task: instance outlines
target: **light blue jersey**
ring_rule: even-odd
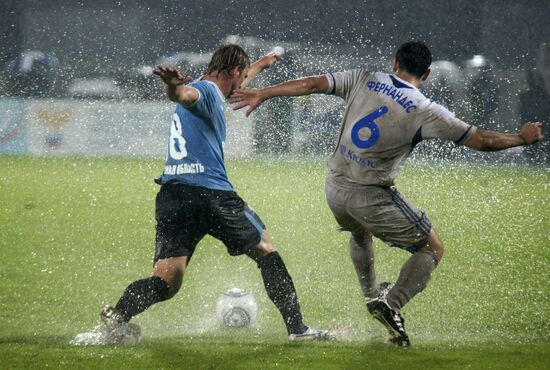
[[[205,187],[210,189],[225,190],[232,190],[232,186],[228,179],[224,161],[224,153],[223,148],[226,137],[226,122],[224,112],[224,106],[225,98],[215,83],[205,80],[199,80],[187,85],[196,89],[199,93],[199,99],[191,106],[185,107],[180,104],[176,108],[170,128],[170,135],[167,159],[163,175],[154,181],[160,184],[165,184],[171,181],[177,181],[188,185]]]

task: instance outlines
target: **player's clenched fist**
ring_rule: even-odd
[[[541,128],[542,124],[539,122],[528,122],[523,125],[520,131],[519,135],[524,140],[526,144],[532,144],[537,142],[543,139],[544,137],[542,133]]]

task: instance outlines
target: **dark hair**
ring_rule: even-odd
[[[398,49],[395,56],[396,61],[399,63],[399,67],[404,69],[411,74],[419,78],[423,76],[431,65],[432,57],[430,50],[423,42],[417,41],[411,41],[401,45]]]
[[[219,73],[228,73],[236,66],[240,67],[241,71],[250,65],[250,59],[244,49],[238,45],[234,44],[221,44],[215,51],[208,65],[207,74],[217,71]]]

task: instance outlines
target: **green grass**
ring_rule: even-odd
[[[158,187],[151,181],[163,168],[163,160],[107,158],[41,158],[0,156],[0,246],[2,261],[0,272],[0,368],[236,368],[351,369],[355,368],[452,369],[539,369],[550,368],[550,267],[550,171],[536,168],[408,165],[403,171],[397,188],[428,215],[446,245],[446,253],[428,288],[403,309],[414,347],[403,351],[387,345],[384,329],[367,315],[347,252],[348,234],[339,233],[325,202],[323,190],[326,166],[322,163],[257,160],[229,161],[228,172],[238,192],[263,218],[294,279],[308,325],[339,329],[343,335],[342,343],[288,344],[281,318],[264,293],[258,268],[245,257],[229,257],[222,244],[209,236],[202,241],[185,276],[183,288],[174,299],[154,306],[135,320],[145,333],[141,345],[126,347],[74,347],[67,344],[74,335],[95,326],[101,305],[115,302],[129,282],[150,274],[154,235],[154,198]],[[217,295],[235,285],[252,291],[259,305],[259,318],[251,329],[234,331],[219,328],[213,312]],[[378,278],[394,282],[407,253],[375,242]]]

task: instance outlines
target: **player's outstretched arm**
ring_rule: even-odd
[[[241,84],[240,88],[243,89],[252,81],[262,72],[266,69],[273,67],[276,63],[282,60],[282,57],[278,54],[272,52],[267,54],[251,65],[245,78]]]
[[[153,73],[159,76],[165,84],[165,91],[169,99],[172,101],[180,103],[185,106],[192,105],[199,98],[199,94],[197,90],[193,88],[184,86],[185,83],[192,81],[192,77],[182,75],[177,68],[169,66],[158,65],[153,71]]]
[[[473,136],[464,144],[467,146],[482,151],[496,151],[518,146],[533,144],[543,139],[540,122],[528,122],[523,125],[519,133],[511,134],[485,130],[477,129]]]
[[[297,96],[308,95],[316,93],[327,93],[329,86],[329,82],[325,76],[313,76],[290,81],[277,85],[261,89],[241,89],[234,92],[231,98],[231,103],[239,103],[234,107],[234,111],[248,106],[249,108],[246,113],[247,117],[264,101],[277,96]]]

